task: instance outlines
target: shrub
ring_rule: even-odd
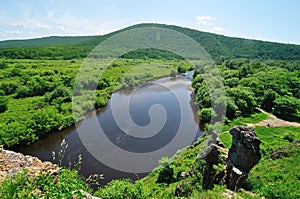
[[[2,96],[0,96],[0,113],[1,113],[6,111],[8,107],[8,99],[6,97]]]
[[[100,190],[96,191],[94,195],[101,198],[106,199],[142,199],[146,198],[143,189],[142,184],[139,182],[133,184],[127,179],[123,180],[114,180],[109,183],[104,187],[99,189]]]

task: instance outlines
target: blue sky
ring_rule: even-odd
[[[289,0],[285,1],[279,0],[189,0],[146,0],[148,1],[136,0],[127,1],[115,0],[108,1],[98,0],[7,0],[0,0],[0,40],[31,38],[54,35],[96,35],[103,34],[126,27],[133,24],[151,22],[177,25],[214,33],[232,36],[279,42],[300,44],[300,1],[294,0]]]

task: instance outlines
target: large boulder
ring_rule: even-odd
[[[202,185],[204,189],[212,189],[214,184],[225,184],[225,176],[226,168],[225,164],[224,164],[227,158],[227,153],[228,153],[227,149],[226,149],[221,146],[217,144],[210,144],[206,150],[206,155],[204,158],[205,162],[206,162],[203,173],[203,183]]]
[[[223,147],[225,146],[217,139],[216,139],[215,143],[211,143],[205,150],[205,151],[200,154],[200,158],[205,160],[206,163],[204,168],[203,175],[203,189],[212,189],[214,184],[226,184],[227,188],[234,190],[237,188],[242,186],[246,179],[250,170],[257,164],[261,157],[259,144],[260,145],[261,141],[257,138],[253,128],[247,127],[240,127],[234,127],[229,131],[232,136],[232,145],[229,151]]]
[[[250,170],[258,163],[261,158],[260,150],[259,146],[261,142],[255,133],[253,128],[240,126],[238,127],[234,127],[229,131],[232,136],[232,145],[229,151],[227,162],[227,187],[232,190],[234,190],[238,187],[242,186],[246,179]]]

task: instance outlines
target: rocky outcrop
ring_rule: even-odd
[[[20,153],[17,153],[12,151],[1,149],[0,154],[0,182],[4,180],[6,177],[10,177],[16,174],[21,172],[25,169],[27,169],[27,175],[34,176],[38,176],[41,171],[49,172],[52,174],[57,174],[61,171],[60,170],[59,166],[50,162],[43,162],[39,159],[28,155],[24,155]]]
[[[233,190],[237,188],[242,186],[246,179],[250,170],[257,164],[261,157],[260,152],[260,141],[257,137],[253,129],[248,127],[234,127],[229,131],[232,136],[232,145],[229,151],[225,149],[222,143],[217,140],[215,144],[210,144],[207,148],[204,153],[201,154],[201,158],[205,160],[206,164],[203,173],[203,189],[212,189],[214,184],[226,184],[227,188]]]
[[[20,153],[18,153],[0,148],[0,182],[1,182],[7,178],[11,177],[16,174],[22,172],[25,168],[27,171],[26,175],[28,175],[32,177],[36,177],[37,176],[42,172],[48,172],[51,174],[56,175],[60,173],[60,167],[57,165],[47,161],[43,162],[39,159],[37,157],[33,157],[28,155],[24,155]],[[82,190],[79,190],[82,194],[84,196],[79,198],[94,199],[100,199],[100,198],[92,196],[92,195]],[[78,198],[75,193],[77,192],[75,190],[74,193],[73,199],[77,199]]]
[[[225,166],[225,162],[227,158],[227,155],[228,151],[219,140],[216,144],[210,144],[206,150],[208,151],[207,155],[203,158],[206,162],[206,164],[203,173],[203,183],[202,185],[204,189],[211,189],[213,188],[213,184],[225,184],[225,171],[226,173]]]
[[[257,137],[255,133],[253,128],[245,127],[235,127],[230,130],[230,134],[232,135],[232,145],[229,151],[227,162],[227,175],[226,179],[227,183],[227,187],[232,190],[234,190],[242,185],[245,181],[248,176],[249,171],[256,165],[261,158],[260,150],[259,146],[261,142]]]

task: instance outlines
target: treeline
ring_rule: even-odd
[[[202,119],[202,122],[209,122],[211,117],[219,113],[211,106],[211,98],[217,102],[215,103],[223,103],[226,101],[226,119],[229,120],[239,117],[248,115],[254,112],[256,107],[260,107],[268,112],[270,112],[283,119],[294,121],[300,121],[300,80],[299,63],[295,62],[271,61],[267,61],[263,62],[259,61],[251,61],[248,59],[236,59],[234,60],[228,60],[217,63],[217,67],[219,70],[223,79],[226,93],[226,100],[219,99],[215,99],[212,95],[218,88],[208,88],[207,81],[213,81],[213,77],[204,81],[203,75],[196,71],[196,74],[192,84],[195,89],[199,110],[199,114]],[[204,66],[203,68],[211,67],[209,66]]]
[[[46,60],[69,60],[74,59],[85,58],[88,54],[93,48],[94,47],[88,46],[75,46],[65,45],[63,46],[39,47],[34,47],[12,48],[1,48],[0,51],[0,56],[1,58],[10,59],[25,59]]]
[[[49,37],[37,38],[25,40],[13,40],[1,41],[0,44],[0,48],[9,48],[28,47],[37,47],[44,46],[42,47],[49,46],[61,45],[72,44],[78,44],[92,39],[96,36],[51,36]]]
[[[19,59],[67,59],[85,58],[92,49],[104,40],[120,32],[136,28],[151,27],[165,28],[174,30],[184,34],[190,37],[199,43],[208,53],[213,59],[222,58],[230,59],[237,58],[262,59],[281,60],[300,60],[300,45],[285,44],[270,42],[237,38],[229,37],[195,30],[171,25],[155,24],[138,24],[103,36],[83,37],[51,37],[31,40],[11,41],[6,41],[0,42],[0,57],[4,58]],[[149,49],[143,49],[123,55],[123,58],[130,58],[134,59],[141,58],[170,59],[177,59],[181,57],[164,51]],[[29,41],[33,41],[31,46]]]

